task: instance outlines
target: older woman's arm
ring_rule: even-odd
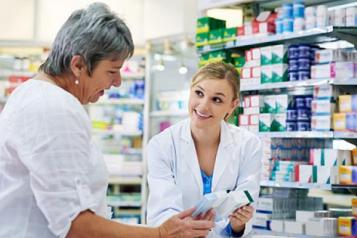
[[[99,238],[103,237],[110,238],[126,238],[124,237],[133,238],[173,238],[196,237],[203,237],[207,236],[209,229],[213,227],[213,222],[207,221],[195,221],[189,218],[192,213],[193,209],[188,209],[175,216],[174,216],[164,223],[159,227],[155,228],[128,225],[115,222],[100,217],[89,211],[85,211],[79,214],[76,219],[73,220],[71,227],[67,235],[67,238]]]

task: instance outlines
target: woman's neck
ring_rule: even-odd
[[[199,128],[193,127],[191,124],[191,131],[192,137],[196,145],[213,146],[215,146],[219,144],[220,139],[220,135],[221,129],[220,125],[216,126],[217,127],[203,128]]]

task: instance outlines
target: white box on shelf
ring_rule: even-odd
[[[311,66],[311,78],[313,79],[330,78],[335,78],[335,64],[333,63],[327,63],[329,64],[325,64],[315,65]]]
[[[335,218],[322,218],[318,219],[314,218],[316,219],[311,220],[305,224],[305,229],[306,235],[316,237],[337,237],[337,219]]]
[[[261,66],[254,66],[256,67],[252,67],[252,77],[255,78],[259,78],[260,80],[261,74]]]
[[[243,107],[246,108],[251,107],[251,98],[250,100],[251,96],[244,96],[243,99],[244,104]]]
[[[273,114],[267,113],[261,113],[263,114],[259,114],[259,131],[262,132],[269,132],[271,130],[271,126],[273,118]]]
[[[273,206],[274,202],[273,198],[269,197],[259,197],[257,203],[256,210],[260,210],[263,211],[272,212],[273,210]]]
[[[321,99],[332,98],[334,97],[334,93],[333,86],[329,84],[325,84],[327,85],[322,85],[314,86],[314,90],[313,95],[315,99]]]
[[[335,78],[338,79],[347,79],[354,78],[355,76],[355,64],[352,62],[336,62],[335,65]]]
[[[305,183],[311,183],[312,181],[312,165],[302,165],[300,164],[295,166],[295,180],[296,182]]]
[[[329,166],[313,166],[313,182],[319,184],[330,184],[331,182],[331,178],[330,180],[331,174],[331,167]]]
[[[252,78],[252,68],[250,67],[243,67],[241,71],[241,74],[242,78],[243,78],[247,79]]]
[[[332,116],[330,115],[313,115],[311,118],[311,130],[314,131],[330,131],[332,127]]]
[[[313,99],[311,103],[311,111],[313,114],[322,115],[329,115],[333,113],[334,112],[335,104],[329,99]]]
[[[249,124],[249,115],[244,114],[240,114],[242,115],[239,115],[239,125],[242,126],[248,126]]]
[[[303,222],[295,221],[289,221],[285,220],[284,223],[285,232],[293,234],[303,235],[305,232],[305,224]]]
[[[249,120],[248,125],[251,126],[255,126],[259,125],[259,114],[253,114],[249,115]]]
[[[261,57],[261,53],[260,48],[253,48],[252,50],[251,48],[252,56],[252,60],[259,60],[260,62]]]
[[[262,96],[258,95],[253,95],[251,96],[250,97],[250,106],[253,107],[259,107],[259,108],[264,106],[263,101],[263,100]]]
[[[271,230],[275,232],[282,232],[280,233],[284,232],[284,221],[282,220],[272,220],[271,223]]]
[[[315,218],[314,217],[315,212],[313,211],[297,210],[296,211],[296,221],[303,222],[308,222],[311,218]]]

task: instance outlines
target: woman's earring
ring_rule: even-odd
[[[76,79],[75,82],[76,85],[79,85],[79,79]]]

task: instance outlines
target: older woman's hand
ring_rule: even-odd
[[[239,208],[232,213],[229,217],[231,226],[234,232],[239,232],[243,230],[245,226],[246,223],[253,217],[254,209],[252,206],[247,205]]]
[[[194,220],[191,216],[195,208],[191,208],[180,213],[174,216],[168,220],[159,227],[160,238],[187,238],[202,237],[206,237],[211,229],[214,227],[214,222],[210,221],[212,214],[207,214],[208,220]]]

